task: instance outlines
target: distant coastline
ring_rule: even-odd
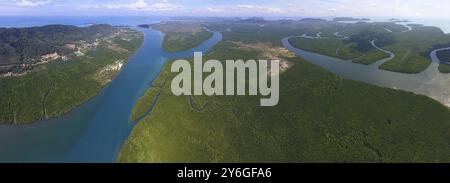
[[[82,27],[91,24],[99,24],[122,25],[131,25],[135,26],[141,24],[157,23],[158,21],[176,19],[180,17],[167,17],[139,16],[131,17],[109,16],[73,16],[61,17],[39,16],[34,17],[22,16],[0,16],[2,20],[0,23],[0,28],[23,27],[41,26],[51,24],[56,24],[73,25]],[[309,17],[311,18],[319,18],[331,21],[337,18],[344,18],[348,19],[350,18],[365,22],[390,22],[395,21],[404,24],[421,24],[427,26],[435,26],[441,28],[446,34],[450,34],[450,19],[438,19],[440,18],[429,19],[405,17],[385,17],[381,18],[373,17]],[[308,17],[263,17],[267,20],[278,20],[282,19],[291,20],[300,20]]]

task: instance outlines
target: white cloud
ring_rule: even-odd
[[[57,10],[51,8],[52,7],[64,7],[68,10],[73,9],[79,10],[86,9],[99,10],[99,12],[108,12],[108,9],[114,9],[108,13],[114,13],[118,10],[129,11],[137,11],[135,13],[139,13],[139,11],[154,12],[169,12],[173,15],[216,16],[287,16],[318,17],[341,16],[365,17],[428,18],[450,18],[450,5],[449,0],[367,0],[363,2],[360,0],[271,0],[251,1],[247,0],[224,2],[217,2],[213,0],[201,0],[206,3],[191,3],[195,0],[115,0],[111,1],[81,0],[74,1],[62,0],[0,0],[1,15],[8,11],[15,11],[24,14],[28,13],[24,9],[32,9],[36,6],[43,6],[51,4],[51,7],[45,8],[41,8],[41,11],[50,13]]]
[[[173,11],[182,9],[182,7],[168,3],[158,3],[150,5],[149,4],[148,10],[163,11]]]
[[[51,3],[51,0],[40,1],[30,0],[16,0],[15,5],[20,6],[28,7],[44,5]]]
[[[238,15],[271,15],[285,12],[282,8],[266,6],[262,6],[247,4],[239,4],[239,5],[217,6],[211,6],[197,9],[193,9],[193,11],[191,12],[198,13],[204,13],[222,15],[233,15],[231,16]]]
[[[102,6],[109,9],[126,9],[131,10],[150,11],[174,11],[184,9],[180,6],[178,6],[170,3],[169,4],[167,0],[165,0],[161,3],[156,3],[152,4],[148,3],[143,0],[139,0],[135,2],[130,4],[106,4]]]
[[[438,17],[440,18],[445,17],[450,18],[450,4],[448,0],[368,0],[363,2],[360,0],[302,0],[300,1],[293,1],[285,10],[292,14],[299,13],[303,16],[355,16],[378,17]]]
[[[226,11],[224,9],[220,8],[211,7],[207,7],[206,10],[207,12],[216,13],[220,13]]]
[[[261,6],[253,5],[243,4],[245,5],[236,5],[236,9],[242,13],[282,13],[285,11],[280,8],[276,7]]]
[[[83,5],[76,7],[76,10],[91,9],[98,9],[102,7],[99,5],[93,5],[85,4],[87,5]]]

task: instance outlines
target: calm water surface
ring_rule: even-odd
[[[56,119],[40,121],[30,125],[19,126],[5,125],[0,126],[0,162],[114,162],[121,145],[131,132],[133,125],[129,121],[132,110],[140,96],[151,86],[151,82],[156,78],[167,59],[188,57],[193,56],[193,51],[200,51],[205,52],[212,47],[222,39],[222,35],[214,31],[214,36],[197,47],[183,52],[168,53],[161,50],[162,36],[161,32],[150,30],[142,30],[146,36],[143,45],[128,62],[115,80],[114,80],[96,96],[88,102],[68,114]]]

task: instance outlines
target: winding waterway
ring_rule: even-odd
[[[394,58],[395,56],[392,52],[382,49],[375,45],[376,41],[372,41],[372,45],[379,50],[390,54],[390,57],[380,60],[369,66],[355,63],[348,61],[298,49],[291,45],[288,40],[293,37],[289,37],[282,40],[283,46],[309,62],[319,66],[339,75],[344,78],[355,80],[375,85],[408,91],[428,96],[438,101],[447,106],[450,106],[450,74],[443,74],[438,71],[438,67],[440,62],[436,55],[436,52],[444,50],[450,50],[450,48],[446,48],[434,50],[430,55],[432,62],[428,68],[419,74],[407,74],[388,71],[379,69],[380,65]]]
[[[163,35],[159,31],[149,30],[143,30],[145,37],[142,47],[129,60],[119,75],[95,97],[66,115],[56,119],[40,121],[30,125],[19,126],[5,125],[0,125],[0,162],[114,162],[122,144],[130,134],[134,124],[129,121],[132,110],[140,96],[150,87],[152,82],[158,75],[166,60],[170,59],[192,57],[194,51],[205,52],[222,40],[222,35],[218,32],[214,32],[214,36],[197,47],[186,51],[171,53],[164,52],[161,48]]]

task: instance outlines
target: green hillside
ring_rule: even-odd
[[[71,110],[94,96],[120,72],[120,68],[125,64],[128,59],[140,46],[143,40],[143,34],[134,30],[123,28],[117,28],[109,26],[104,27],[99,34],[91,35],[93,27],[81,28],[69,26],[47,26],[39,28],[35,28],[16,29],[12,30],[6,29],[2,31],[30,32],[31,30],[37,30],[32,33],[22,34],[27,35],[30,42],[39,39],[50,40],[54,40],[54,44],[60,44],[73,43],[76,47],[75,49],[64,46],[59,47],[65,52],[57,52],[61,55],[51,60],[32,63],[25,60],[15,60],[16,63],[22,63],[16,67],[22,68],[24,62],[30,65],[22,70],[12,71],[5,75],[0,75],[0,123],[15,124],[21,124],[30,123],[40,119],[46,119],[59,116]],[[22,56],[19,58],[33,58],[33,55],[26,55],[27,52],[22,52],[16,49],[16,53]],[[24,50],[34,50],[33,44],[26,44]],[[60,37],[61,30],[66,30],[69,35]],[[81,35],[73,35],[69,34],[75,32],[84,33]],[[42,50],[38,50],[32,54],[40,55]]]
[[[70,44],[94,43],[96,39],[98,39],[110,36],[119,30],[109,25],[95,25],[83,28],[74,26],[60,25],[47,25],[41,27],[19,28],[0,28],[0,73],[10,71],[19,73],[33,67],[31,66],[25,68],[18,66],[21,64],[34,64],[40,62],[43,55],[56,52],[60,55],[68,55],[74,51],[66,45]]]

